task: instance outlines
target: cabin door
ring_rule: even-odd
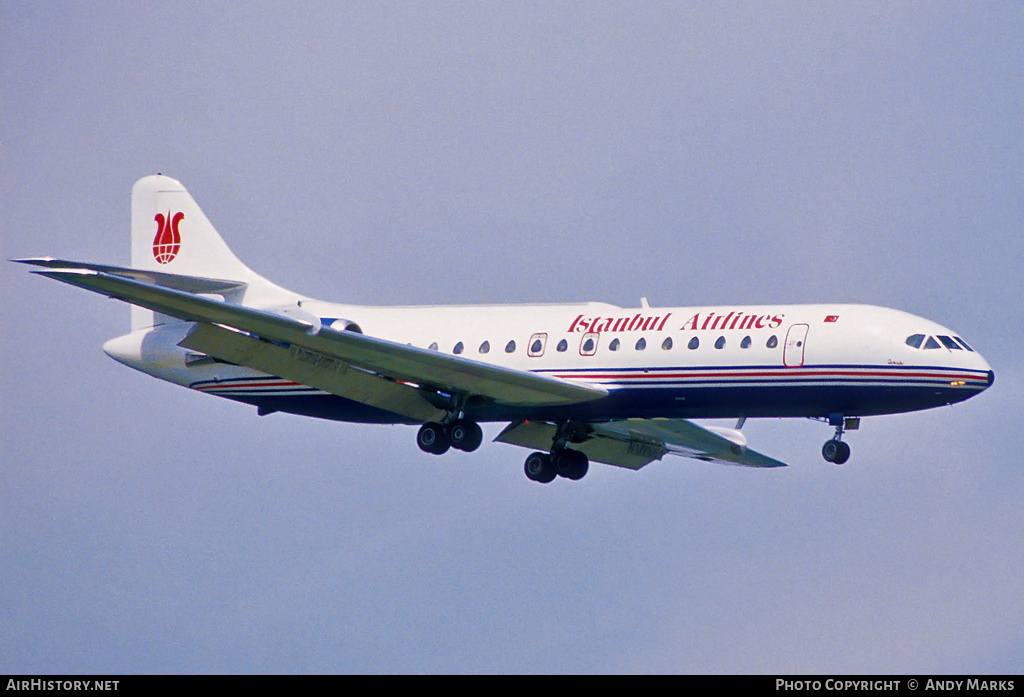
[[[809,325],[805,324],[794,324],[789,329],[787,333],[784,349],[784,365],[787,367],[803,367],[805,346]]]

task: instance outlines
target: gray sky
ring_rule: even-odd
[[[533,484],[521,474],[525,450],[495,444],[438,459],[419,452],[412,428],[360,426],[273,415],[162,383],[107,360],[101,342],[128,330],[127,307],[2,264],[3,398],[0,402],[0,672],[1021,672],[1024,668],[1024,441],[1020,427],[1024,160],[1024,9],[1020,3],[506,3],[25,3],[0,1],[0,211],[3,259],[43,254],[103,263],[128,262],[129,188],[138,177],[159,171],[181,180],[243,261],[283,286],[330,300],[372,303],[606,301],[633,307],[644,294],[657,304],[852,301],[894,306],[951,326],[983,353],[997,372],[995,388],[955,408],[865,420],[844,468],[824,464],[818,451],[831,429],[806,420],[748,422],[751,446],[792,464],[785,471],[756,471],[670,458],[637,473],[596,465],[580,483]]]

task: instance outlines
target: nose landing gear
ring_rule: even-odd
[[[859,426],[859,418],[846,418],[841,414],[831,414],[828,418],[829,424],[835,427],[835,434],[833,438],[825,443],[822,448],[822,456],[826,461],[837,465],[841,465],[847,462],[851,453],[850,446],[841,440],[845,429],[856,430]]]

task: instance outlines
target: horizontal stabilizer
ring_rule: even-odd
[[[78,270],[100,272],[134,280],[143,283],[193,293],[225,294],[244,290],[248,284],[240,281],[207,278],[114,266],[84,263],[43,257],[18,259],[11,261],[58,270]]]

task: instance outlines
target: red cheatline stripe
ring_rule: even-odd
[[[689,371],[685,372],[642,372],[640,368],[636,372],[582,373],[556,373],[555,376],[564,379],[642,379],[689,378],[693,379],[720,378],[779,378],[830,377],[878,377],[902,379],[917,378],[944,380],[968,380],[987,381],[987,376],[975,374],[942,372],[927,372],[895,370],[862,369],[832,370],[818,370],[794,368],[780,368],[767,371],[750,371],[739,369],[724,369],[712,372]]]

